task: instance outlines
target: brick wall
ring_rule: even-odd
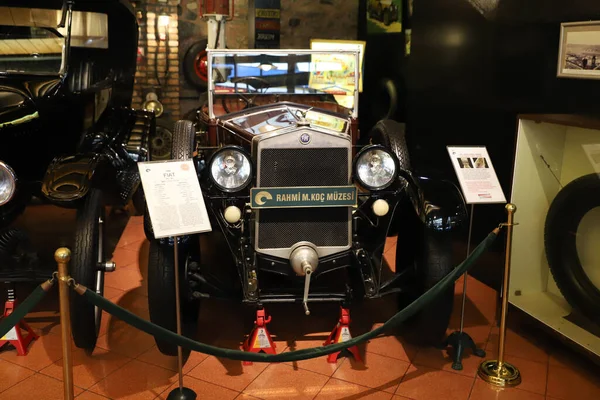
[[[177,6],[180,0],[146,0],[133,2],[140,22],[139,37],[139,48],[142,54],[138,54],[138,63],[135,78],[133,102],[133,108],[140,108],[145,99],[145,95],[150,91],[154,91],[165,108],[164,117],[169,119],[176,120],[180,117],[179,94],[179,44]],[[155,40],[155,22],[157,17],[162,14],[170,15],[170,23],[168,29],[168,40]],[[164,29],[159,27],[159,33]]]

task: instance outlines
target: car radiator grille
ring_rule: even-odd
[[[349,213],[346,207],[318,207],[314,208],[289,208],[260,210],[258,221],[258,249],[289,248],[300,241],[308,241],[319,247],[330,247],[347,246],[349,242]],[[348,185],[349,179],[348,164],[349,148],[342,147],[316,148],[305,147],[301,148],[262,148],[259,167],[260,175],[260,187],[340,186]]]

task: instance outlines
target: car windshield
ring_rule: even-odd
[[[212,78],[209,84],[209,116],[213,118],[257,106],[286,101],[324,109],[343,114],[356,116],[357,110],[356,100],[358,91],[355,78],[359,73],[359,51],[271,50],[209,50],[207,59],[208,76]]]
[[[62,10],[28,8],[20,7],[0,7],[0,74],[41,74],[58,75],[63,71],[65,58],[65,44],[67,33],[67,28],[58,28],[62,15]],[[71,46],[103,48],[108,48],[107,21],[107,15],[103,14],[87,12],[73,12],[73,16],[71,32]]]

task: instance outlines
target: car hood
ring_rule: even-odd
[[[52,95],[56,93],[59,87],[61,82],[60,78],[49,78],[32,78],[17,82],[12,81],[7,83],[5,79],[0,80],[0,130],[26,123],[39,117],[37,104],[39,100]]]

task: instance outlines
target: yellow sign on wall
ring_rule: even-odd
[[[255,14],[257,18],[272,18],[279,19],[280,17],[280,10],[276,9],[256,9],[255,12],[257,14]]]

